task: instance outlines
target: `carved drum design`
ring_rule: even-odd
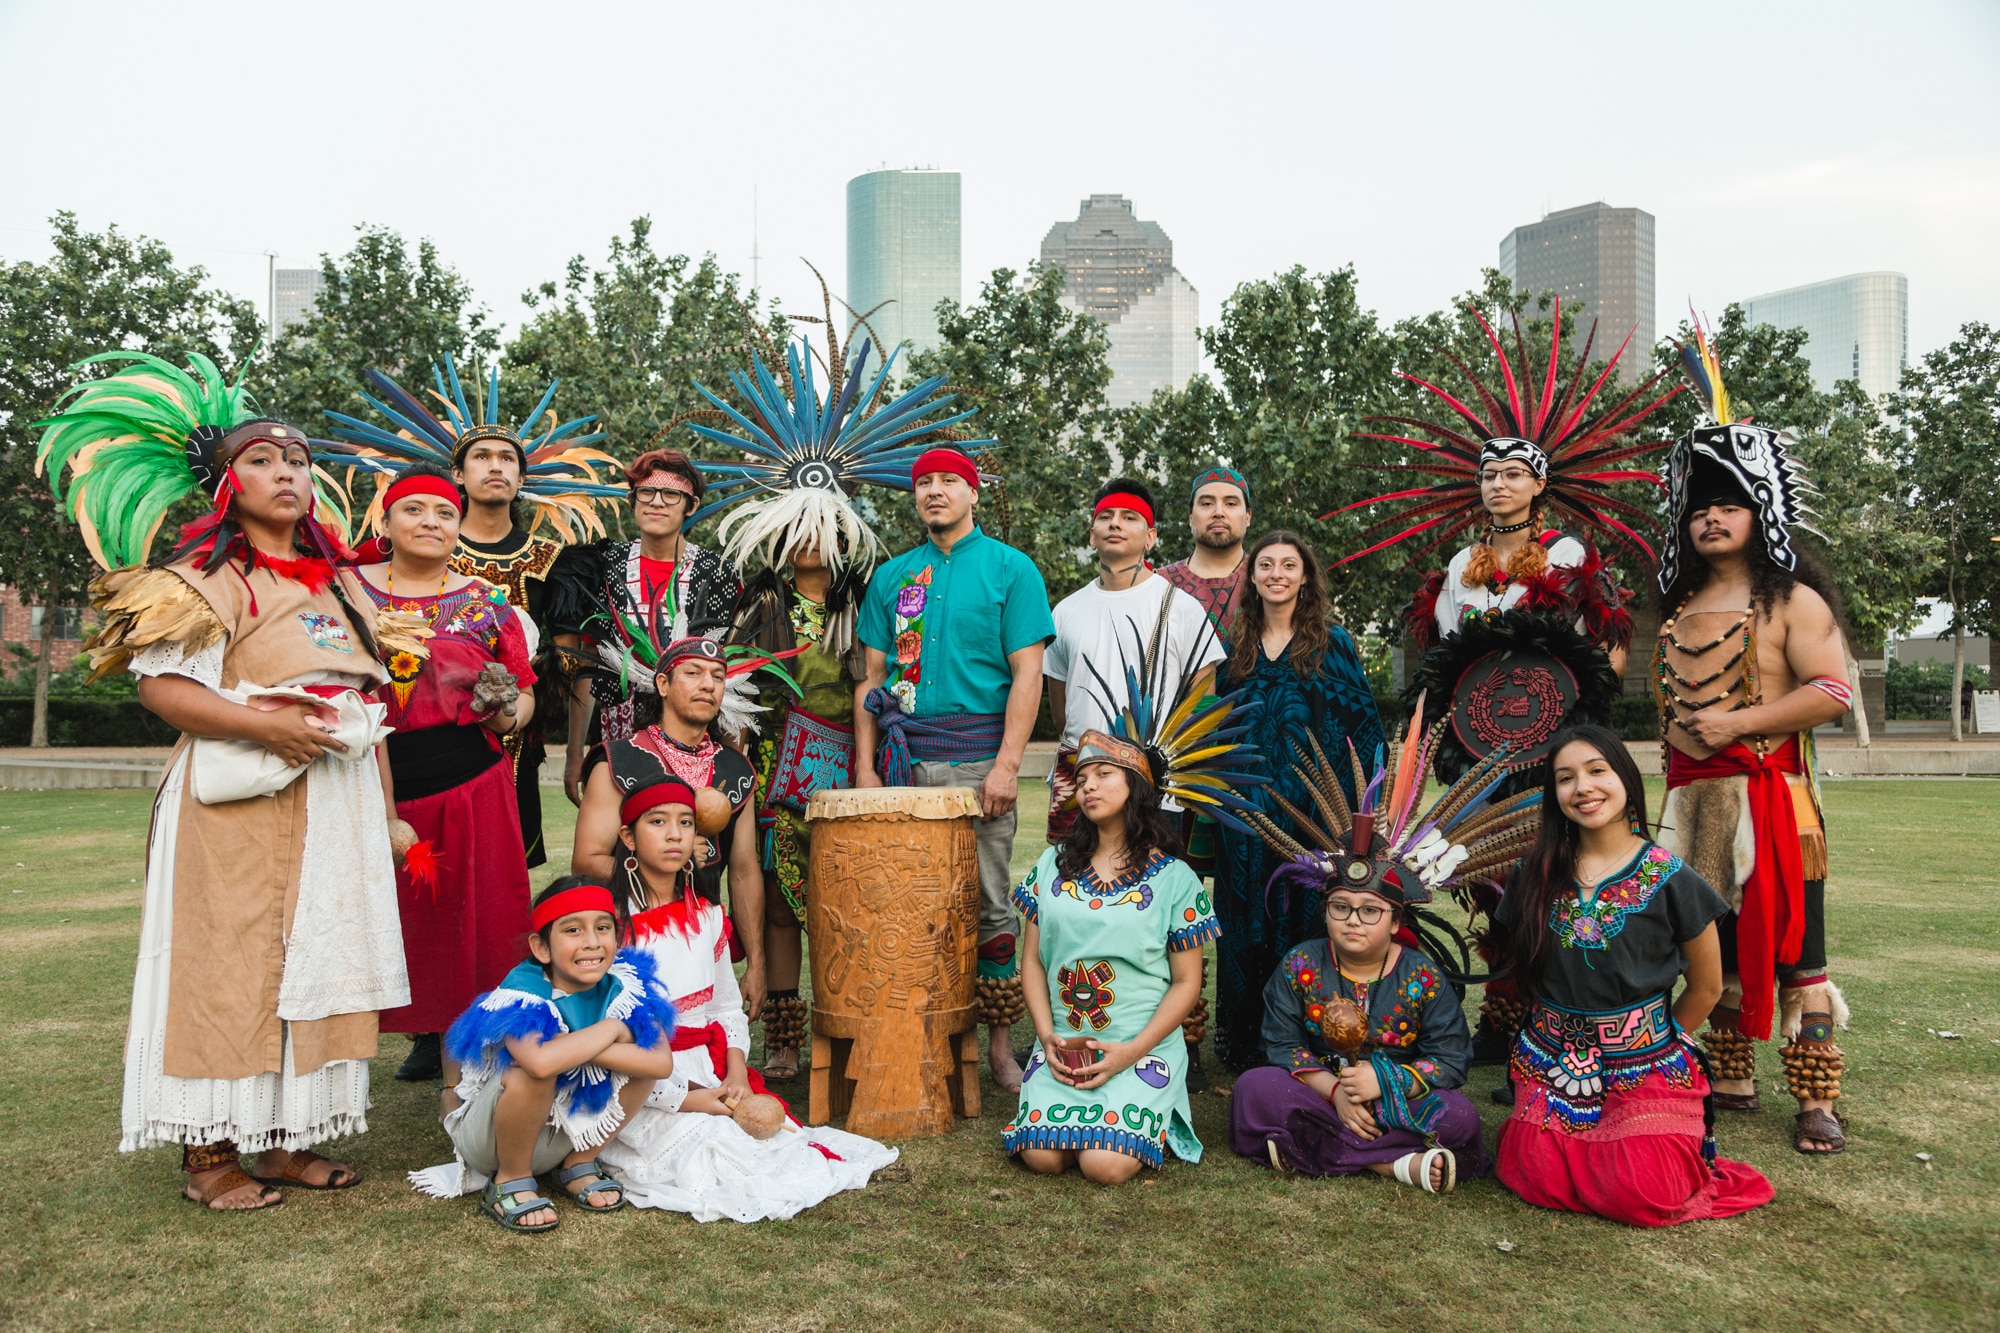
[[[837,789],[814,794],[805,815],[812,828],[808,921],[812,985],[812,1027],[809,1121],[819,1125],[845,1112],[847,1131],[880,1139],[943,1135],[952,1128],[954,1114],[979,1115],[977,1032],[974,999],[980,891],[973,820],[979,810],[972,788]]]

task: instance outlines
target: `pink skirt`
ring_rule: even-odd
[[[1732,1216],[1766,1204],[1775,1196],[1771,1182],[1752,1166],[1719,1157],[1712,1166],[1702,1157],[1703,1103],[1708,1084],[1697,1071],[1693,1088],[1677,1088],[1655,1071],[1633,1090],[1607,1093],[1598,1125],[1577,1134],[1547,1120],[1545,1091],[1539,1084],[1516,1082],[1517,1105],[1498,1137],[1497,1176],[1503,1185],[1525,1201],[1546,1208],[1591,1214],[1638,1227],[1663,1227],[1700,1219]]]

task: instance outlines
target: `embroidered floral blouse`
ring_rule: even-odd
[[[1623,1011],[1671,991],[1686,967],[1680,949],[1728,911],[1727,905],[1702,877],[1665,849],[1648,841],[1626,866],[1592,886],[1577,885],[1574,892],[1556,895],[1547,924],[1558,946],[1549,957],[1541,986],[1541,994],[1554,1005],[1590,1012]],[[1496,928],[1511,924],[1516,894],[1508,892],[1495,913]]]
[[[1262,1035],[1267,1062],[1297,1073],[1308,1070],[1336,1071],[1340,1062],[1332,1045],[1320,1034],[1319,1023],[1322,1007],[1336,996],[1354,1001],[1367,1012],[1372,1042],[1421,1081],[1420,1088],[1457,1087],[1464,1084],[1472,1056],[1471,1036],[1458,998],[1435,963],[1419,951],[1405,948],[1379,980],[1359,983],[1339,974],[1327,939],[1323,936],[1303,942],[1288,952],[1265,987]]]

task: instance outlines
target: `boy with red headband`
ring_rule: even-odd
[[[463,1100],[443,1120],[458,1156],[455,1163],[410,1174],[414,1187],[440,1198],[481,1190],[480,1209],[508,1231],[541,1232],[558,1226],[555,1208],[538,1190],[535,1177],[552,1171],[576,1208],[587,1213],[615,1212],[626,1205],[623,1188],[597,1166],[597,1157],[673,1066],[674,1009],[648,954],[618,947],[621,931],[611,892],[602,885],[572,876],[556,880],[536,898],[529,956],[454,1021],[446,1037],[447,1050],[464,1068],[456,1093]]]
[[[980,477],[972,458],[961,450],[944,445],[924,451],[911,467],[915,500],[930,541],[879,566],[862,604],[856,632],[865,649],[866,677],[857,685],[855,784],[864,788],[886,785],[976,787],[983,816],[976,822],[982,891],[980,963],[981,973],[1011,984],[1013,999],[988,1004],[989,1064],[1003,1090],[1018,1090],[1021,1076],[1007,1035],[1019,1010],[1014,915],[1008,897],[1019,769],[1040,702],[1044,647],[1055,635],[1044,581],[1029,557],[982,532],[976,522]]]

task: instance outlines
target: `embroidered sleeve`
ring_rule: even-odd
[[[1424,1085],[1422,1090],[1462,1087],[1465,1082],[1472,1062],[1472,1038],[1457,994],[1428,960],[1412,974],[1412,981],[1421,980],[1414,990],[1420,997],[1414,1006],[1419,1016],[1418,1041],[1401,1051],[1401,1057]],[[1399,999],[1409,1003],[1409,987]]]
[[[645,1103],[650,1108],[669,1113],[678,1112],[684,1103],[690,1087],[687,1075],[677,1066],[667,1078],[657,1080]]]
[[[1295,950],[1276,969],[1266,984],[1263,997],[1264,1013],[1260,1034],[1266,1060],[1290,1071],[1295,1075],[1312,1070],[1332,1072],[1324,1059],[1311,1048],[1310,1027],[1318,1022],[1319,999],[1310,978],[1314,974],[1308,959],[1304,969],[1309,979],[1302,988],[1298,982],[1300,952]]]
[[[228,632],[207,601],[177,574],[165,569],[135,568],[112,571],[96,578],[89,587],[93,606],[103,623],[87,642],[93,681],[128,667],[139,651],[157,647],[177,650],[170,656],[161,654],[154,661],[193,662],[210,647],[220,649]],[[186,671],[148,670],[138,674],[191,674]],[[220,687],[219,653],[215,685]]]
[[[494,656],[515,679],[518,686],[525,692],[533,686],[537,678],[534,669],[523,616],[509,607],[501,616],[494,647]]]
[[[1158,890],[1166,901],[1171,914],[1166,947],[1169,952],[1200,948],[1209,941],[1220,937],[1221,929],[1210,900],[1199,879],[1184,862],[1175,859],[1161,875]]]
[[[1045,854],[1012,891],[1012,902],[1024,921],[1039,923],[1039,879],[1043,870],[1043,864],[1052,856],[1053,852]]]

